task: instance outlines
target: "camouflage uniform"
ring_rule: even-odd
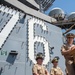
[[[36,63],[33,67],[32,70],[33,75],[49,75],[49,74],[46,68],[42,65],[40,65]],[[38,53],[36,57],[36,62],[38,59],[42,59],[43,61],[44,58],[42,54],[43,53]]]
[[[68,75],[75,75],[74,65],[73,61],[73,57],[68,55],[68,54],[65,55],[63,54],[61,55],[64,55],[66,68],[67,68],[68,72]],[[61,49],[61,53],[65,51],[69,50],[73,47],[75,46],[74,44],[70,45],[66,44],[64,44]],[[74,34],[70,33],[66,35],[67,39],[69,37],[74,37]]]

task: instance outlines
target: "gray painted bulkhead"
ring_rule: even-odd
[[[28,28],[29,30],[28,25],[29,27],[28,22],[28,20],[31,19],[35,18],[36,20],[36,18],[44,22],[47,27],[48,31],[46,31],[42,30],[42,27],[38,24],[35,25],[33,31],[34,29],[35,34],[33,36],[37,35],[38,36],[44,37],[48,42],[49,44],[49,48],[52,47],[54,47],[53,51],[53,55],[52,56],[49,52],[50,57],[59,56],[60,58],[59,65],[63,70],[64,72],[64,65],[62,67],[62,63],[63,65],[64,63],[63,58],[60,51],[61,47],[62,43],[63,45],[62,38],[62,33],[61,29],[56,26],[55,26],[49,23],[51,22],[50,20],[51,18],[41,13],[39,13],[39,12],[29,8],[26,6],[24,7],[26,7],[25,11],[27,14],[23,13],[20,12],[20,18],[13,29],[8,37],[4,43],[0,51],[0,75],[32,75],[32,67],[34,63],[33,62],[29,57],[29,43],[28,45],[29,41],[28,42],[29,38],[29,33]],[[10,13],[8,17],[3,17],[8,13],[5,13],[2,18],[5,19],[5,24],[2,23],[2,20],[0,23],[0,28],[1,32],[2,30],[10,20],[12,17],[12,16]],[[40,42],[37,42],[36,47],[35,45],[36,49],[36,53],[39,52],[43,52],[43,47]],[[46,66],[49,72],[51,70],[49,69],[53,66],[52,65],[50,60],[46,65]],[[21,24],[22,17],[24,21],[23,24],[22,22]],[[24,19],[23,16],[24,14],[26,15]],[[11,3],[15,5],[15,3],[13,3],[14,1]],[[1,11],[0,15],[2,16],[1,14],[3,13]],[[11,0],[8,2],[13,1]],[[51,48],[49,51],[50,53]],[[24,8],[23,6],[25,5],[21,6]],[[17,7],[17,2],[16,5]],[[34,16],[31,16],[32,15]],[[1,19],[1,16],[0,18]],[[37,18],[38,17],[40,18]],[[50,59],[51,61],[51,58]]]

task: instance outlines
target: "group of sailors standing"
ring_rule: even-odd
[[[66,70],[65,68],[66,74],[67,75],[75,75],[75,57],[73,56],[75,51],[75,45],[73,43],[75,35],[72,33],[70,33],[66,35],[66,42],[61,48],[61,54],[64,56],[65,60]],[[42,65],[44,58],[42,53],[38,53],[36,57],[36,59],[37,63],[33,65],[32,71],[33,75],[64,75],[63,72],[59,66],[58,68],[58,64],[59,58],[55,57],[54,58],[51,62],[52,62],[53,66],[50,70],[50,72],[48,72],[48,70]]]

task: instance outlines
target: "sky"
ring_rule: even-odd
[[[55,0],[53,4],[45,13],[47,14],[54,8],[58,7],[62,9],[65,13],[65,14],[69,15],[71,12],[75,12],[75,0]],[[69,32],[74,33],[75,33],[75,30],[73,30]]]
[[[47,14],[51,11],[50,10],[56,7],[58,7],[62,9],[66,14],[70,14],[71,12],[75,12],[75,0],[55,0],[55,1],[52,6],[47,10],[49,11],[46,11],[46,15]]]

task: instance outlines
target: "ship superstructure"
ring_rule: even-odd
[[[60,26],[56,26],[57,20],[58,19],[56,19],[44,14],[43,12],[47,10],[47,8],[55,1],[53,0],[41,0],[41,3],[40,0],[1,0],[0,5],[0,75],[32,75],[32,65],[36,63],[35,59],[36,55],[38,52],[42,52],[44,54],[45,58],[43,63],[47,68],[50,72],[51,64],[51,57],[58,56],[60,57],[60,61],[59,64],[60,66],[63,70],[63,72],[65,67],[64,63],[64,60],[61,54],[60,50],[63,43],[62,32],[62,30]],[[40,9],[42,9],[41,13],[40,10]],[[63,65],[63,66],[61,65],[62,63]],[[42,3],[41,5],[39,4]]]

